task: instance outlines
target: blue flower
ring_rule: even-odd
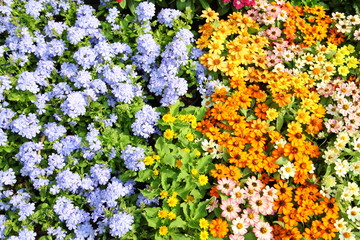
[[[102,164],[96,164],[90,168],[91,177],[96,187],[99,183],[101,185],[105,185],[109,180],[111,176],[111,169],[108,167],[106,167]]]
[[[154,125],[156,124],[160,116],[160,114],[153,108],[149,105],[144,105],[141,110],[138,111],[135,115],[135,120],[133,124],[131,125],[134,135],[140,136],[145,138],[149,138],[151,134],[153,134],[155,131]]]
[[[37,135],[40,131],[41,125],[37,125],[41,122],[37,119],[36,114],[32,113],[31,112],[28,116],[21,114],[17,119],[13,120],[11,127],[12,132],[18,133],[20,135],[29,139],[31,139]]]
[[[30,15],[31,15],[35,18],[39,18],[40,14],[40,13],[43,9],[43,6],[41,2],[33,0],[31,0],[25,5],[26,13]]]
[[[75,151],[81,148],[82,142],[82,138],[76,135],[71,135],[61,139],[59,142],[55,142],[53,146],[57,153],[61,155],[68,156],[74,151]]]
[[[0,146],[4,146],[7,145],[7,139],[8,141],[7,135],[0,127]]]
[[[134,222],[134,218],[132,215],[125,213],[120,212],[115,214],[109,219],[109,223],[110,233],[112,237],[116,237],[121,238],[123,235],[131,230],[132,230],[132,225]]]
[[[64,31],[68,28],[67,24],[62,22],[56,22],[53,20],[49,20],[47,23],[47,24],[44,29],[46,36],[51,37],[55,37],[57,35],[61,36]]]
[[[80,48],[78,51],[77,50],[74,54],[74,58],[77,62],[80,65],[85,69],[87,69],[91,67],[91,66],[95,64],[96,54],[94,50],[90,47],[86,47],[88,46]]]
[[[106,21],[110,23],[115,23],[115,20],[118,16],[120,12],[118,11],[116,7],[113,7],[109,9],[109,13],[106,18]]]
[[[74,173],[72,172],[68,169],[65,170],[57,174],[56,179],[57,184],[59,187],[61,189],[65,191],[66,190],[68,190],[74,194],[81,185],[81,179],[78,173]]]
[[[139,147],[134,147],[130,145],[127,145],[125,149],[121,151],[121,158],[124,159],[125,167],[128,169],[135,171],[143,170],[145,169],[145,165],[143,161],[141,160],[143,160],[145,156],[145,150]]]
[[[173,25],[173,20],[178,18],[181,14],[181,11],[175,9],[171,9],[165,8],[158,13],[157,18],[159,22],[159,23],[164,24],[168,27],[172,27]]]
[[[69,117],[74,118],[81,115],[84,115],[86,112],[87,101],[81,92],[71,92],[67,97],[66,101],[63,102],[60,106],[62,111],[69,116]]]
[[[150,20],[153,16],[154,18],[155,12],[155,6],[153,3],[144,1],[146,2],[142,2],[136,7],[135,12],[137,15],[139,20],[141,21],[145,21]]]
[[[0,171],[0,190],[2,185],[12,185],[16,183],[16,178],[15,173],[12,168],[7,169],[9,170],[4,171]]]

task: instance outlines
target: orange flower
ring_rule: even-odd
[[[238,181],[241,176],[241,173],[239,168],[235,166],[231,165],[229,167],[229,174],[226,176],[229,178],[231,178],[235,180],[236,181]]]
[[[303,158],[304,156],[303,154],[305,149],[303,145],[297,146],[295,146],[290,143],[286,143],[284,149],[284,156],[288,157],[290,161],[297,160],[299,160]]]
[[[247,153],[242,151],[238,152],[230,152],[230,158],[228,160],[229,162],[234,164],[238,167],[240,168],[244,168],[246,167],[247,159]]]
[[[220,196],[218,192],[217,186],[213,186],[212,188],[211,186],[210,192],[210,196],[214,197],[219,198]]]
[[[292,209],[294,204],[290,201],[292,201],[292,198],[286,195],[280,195],[279,198],[274,201],[274,210],[277,210],[278,214],[282,214],[286,215],[290,213],[291,209]]]
[[[285,182],[279,181],[277,185],[276,183],[274,186],[277,190],[278,191],[277,194],[279,196],[285,195],[291,198],[292,198],[292,194],[293,188],[290,186]]]
[[[274,93],[273,96],[274,97],[273,101],[279,105],[279,107],[283,107],[288,105],[291,101],[291,96],[293,95],[282,92],[277,92],[279,93]]]
[[[219,89],[216,89],[214,93],[211,96],[213,102],[222,101],[220,102],[225,102],[225,101],[227,97],[227,91],[225,87],[223,87]]]
[[[216,218],[218,219],[213,219],[210,225],[209,226],[209,230],[211,234],[213,237],[224,238],[228,232],[229,231],[228,227],[228,223],[224,220],[220,219],[222,218]]]
[[[322,205],[326,214],[338,214],[339,208],[335,199],[336,198],[331,198],[323,197],[324,199],[325,200],[321,201],[321,205]]]
[[[227,176],[229,173],[229,168],[227,167],[223,164],[215,164],[215,170],[211,170],[211,173],[212,177],[213,177],[219,180],[220,179]]]
[[[266,112],[269,108],[265,103],[261,103],[263,104],[257,104],[254,110],[256,116],[261,119],[265,120],[267,119]]]

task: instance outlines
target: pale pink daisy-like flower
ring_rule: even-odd
[[[255,190],[256,191],[260,191],[264,186],[264,184],[254,176],[253,176],[249,178],[248,178],[246,183],[248,187]]]
[[[239,217],[232,221],[232,223],[231,228],[234,234],[237,235],[242,235],[246,234],[248,230],[247,229],[250,225],[249,223],[242,218]]]
[[[329,84],[326,84],[318,88],[319,95],[320,94],[324,96],[327,97],[331,96],[334,92],[334,90],[333,85]]]
[[[232,234],[230,234],[229,237],[230,240],[245,240],[245,237],[240,235]]]
[[[329,104],[325,109],[327,110],[327,114],[333,115],[334,116],[338,116],[338,110],[337,106],[333,105],[334,104]]]
[[[287,17],[288,19],[288,14],[285,10],[281,10],[277,18],[278,20],[282,21],[286,21]]]
[[[277,27],[272,27],[266,30],[266,35],[267,33],[268,38],[272,39],[276,39],[280,37],[281,35],[281,30]]]
[[[249,203],[252,208],[255,211],[253,212],[259,213],[263,215],[266,215],[266,210],[269,206],[269,201],[268,199],[261,196],[259,195],[261,194],[255,194],[249,199]]]
[[[225,200],[222,200],[220,207],[223,210],[221,216],[231,221],[236,218],[238,217],[238,212],[242,211],[241,210],[237,203],[235,199],[231,198],[229,198]]]
[[[231,198],[234,198],[237,202],[239,204],[244,204],[245,200],[246,198],[247,200],[247,195],[246,191],[238,186],[236,187],[232,190],[230,194]]]
[[[327,132],[332,133],[330,132],[335,133],[339,133],[342,129],[343,131],[343,122],[341,121],[339,121],[335,119],[329,119],[329,120],[325,122],[325,125],[327,129]]]
[[[288,62],[293,60],[294,56],[295,56],[293,52],[289,50],[285,50],[282,56],[284,60]]]
[[[259,11],[254,9],[250,9],[246,12],[245,16],[246,14],[249,18],[250,17],[256,21],[259,19]]]
[[[245,209],[241,215],[241,219],[242,217],[246,223],[247,222],[249,225],[253,226],[258,222],[260,221],[260,217],[258,213],[254,212],[251,208],[246,208],[248,209]]]
[[[347,116],[348,114],[352,113],[354,109],[353,110],[353,106],[352,102],[351,102],[346,99],[345,98],[342,102],[337,105],[338,110],[343,116]]]
[[[263,196],[267,196],[271,198],[273,200],[278,198],[277,191],[278,190],[274,188],[267,185],[266,186],[262,191],[263,192]]]
[[[354,88],[350,86],[348,86],[348,84],[343,83],[338,86],[340,87],[335,90],[337,91],[343,95],[346,96],[350,96],[352,93],[352,91]],[[355,87],[356,89],[356,86]]]
[[[236,184],[236,183],[233,179],[229,178],[223,178],[218,181],[217,189],[222,192],[222,193],[226,195],[230,195],[231,191],[235,188]]]
[[[255,226],[253,229],[253,231],[258,240],[271,240],[273,237],[272,233],[272,229],[269,223],[261,221],[259,221]]]
[[[218,207],[218,201],[216,197],[212,197],[209,202],[207,206],[206,205],[206,209],[209,211],[207,212],[211,212]]]
[[[354,40],[360,40],[360,28],[358,31],[357,29],[354,33]]]
[[[281,11],[281,8],[279,6],[273,5],[268,5],[266,8],[267,14],[275,18],[277,18]]]
[[[277,56],[273,54],[272,55],[268,55],[266,56],[267,64],[268,67],[272,67],[276,65],[277,64],[283,62],[280,60],[282,59]]]
[[[275,19],[274,17],[267,14],[260,14],[260,18],[259,21],[264,24],[267,25],[271,25],[275,24],[276,17]]]

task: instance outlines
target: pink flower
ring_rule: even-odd
[[[263,190],[263,196],[266,196],[272,199],[273,202],[273,200],[278,198],[278,195],[275,193],[277,193],[277,189],[276,189],[272,187],[270,187],[267,185]]]
[[[222,204],[220,206],[221,209],[223,210],[221,216],[226,218],[231,221],[232,220],[238,217],[238,212],[242,211],[241,210],[238,205],[235,199],[231,198],[229,198],[225,200],[222,200]]]
[[[343,130],[343,123],[344,122],[333,119],[329,119],[329,120],[325,122],[325,126],[326,126],[328,132],[330,133],[330,132],[334,133],[338,133]]]
[[[268,240],[273,239],[272,230],[272,229],[269,223],[260,221],[254,226],[253,231],[258,240]]]
[[[259,11],[254,9],[250,9],[246,12],[245,16],[246,14],[247,16],[253,18],[256,22],[259,18]]]
[[[248,178],[246,183],[249,189],[252,189],[256,191],[260,191],[264,186],[264,184],[254,176],[253,176],[249,178]]]
[[[251,207],[254,212],[259,213],[263,215],[267,215],[266,209],[269,208],[269,201],[267,198],[263,197],[260,196],[260,194],[256,194],[249,199],[249,203]]]
[[[213,210],[218,207],[218,201],[216,197],[215,197],[211,198],[211,199],[209,203],[206,207],[206,208],[208,211],[209,212],[215,211]]]
[[[244,236],[232,234],[230,234],[229,237],[230,240],[244,240],[245,239]]]
[[[272,67],[276,65],[277,64],[282,62],[280,58],[273,54],[272,55],[268,55],[266,56],[267,64],[268,67]]]
[[[233,179],[229,178],[223,178],[218,181],[217,189],[222,192],[222,193],[226,195],[230,195],[231,191],[235,188],[236,184],[236,183]]]
[[[233,2],[233,6],[237,9],[239,9],[245,6],[245,4],[240,0],[234,0]]]
[[[245,200],[246,198],[247,200],[247,194],[245,190],[240,188],[241,187],[235,187],[230,194],[232,198],[236,200],[238,204],[244,204]]]
[[[250,225],[249,223],[242,218],[239,217],[232,221],[231,229],[232,228],[234,234],[237,235],[242,235],[246,234],[248,230],[247,229]]]
[[[281,8],[279,6],[273,5],[268,5],[266,9],[267,10],[266,14],[275,18],[277,18],[279,15],[281,11]]]
[[[320,94],[326,97],[327,97],[331,96],[334,92],[334,90],[333,85],[329,84],[324,85],[326,86],[322,86],[317,89],[319,93]]]
[[[249,225],[253,226],[258,222],[260,221],[260,217],[259,214],[255,213],[251,208],[246,208],[248,209],[245,209],[241,215],[241,219],[242,217],[246,223],[247,222]]]

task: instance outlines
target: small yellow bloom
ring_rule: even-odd
[[[201,152],[200,151],[196,149],[195,152],[196,156],[199,156],[197,157],[201,156]]]
[[[197,169],[192,169],[191,172],[193,175],[197,175],[199,173]]]
[[[167,201],[167,202],[170,207],[175,207],[177,205],[178,201],[179,200],[175,197],[170,197]]]
[[[266,117],[267,115],[268,120],[272,121],[275,120],[278,116],[278,114],[277,110],[273,108],[269,108],[266,112]]]
[[[177,197],[178,195],[178,193],[177,192],[173,192],[172,197]]]
[[[168,192],[166,191],[162,191],[160,194],[160,198],[164,199],[165,198],[168,196]]]
[[[191,133],[187,133],[186,135],[187,139],[191,142],[194,141],[194,137],[195,138],[193,134]]]
[[[169,123],[174,122],[176,119],[176,117],[175,117],[170,114],[165,114],[162,118],[163,121]]]
[[[197,127],[197,123],[196,120],[191,122],[191,126],[192,128],[196,128]]]
[[[200,175],[198,180],[199,180],[200,185],[202,186],[207,184],[208,182],[208,177],[205,175]]]
[[[165,236],[168,232],[168,228],[165,226],[161,226],[159,229],[159,234],[163,236]]]
[[[219,17],[218,19],[219,13],[216,12],[210,8],[206,9],[208,10],[204,10],[203,9],[202,14],[203,15],[199,16],[206,19],[206,22],[212,22],[219,19]]]
[[[183,151],[188,152],[190,152],[190,149],[186,148],[184,148]]]
[[[202,231],[200,234],[200,240],[207,240],[209,236],[208,232],[206,231]]]
[[[199,224],[200,228],[205,229],[207,229],[209,225],[208,221],[204,218],[201,218],[199,222]]]
[[[345,66],[340,66],[338,69],[339,74],[342,76],[347,76],[349,73],[349,68]]]
[[[176,218],[178,216],[173,212],[169,212],[168,216],[169,220],[172,220]]]
[[[155,176],[159,175],[159,171],[155,169],[154,171],[153,169],[153,173]]]
[[[149,156],[147,156],[146,158],[145,156],[144,163],[146,165],[152,165],[154,162],[154,158]]]
[[[179,159],[177,161],[176,159],[175,165],[177,168],[181,168],[183,164],[182,165],[182,161],[183,160]]]
[[[174,131],[170,129],[166,129],[164,133],[164,137],[167,139],[173,139],[175,135],[175,132]]]
[[[168,210],[160,210],[158,213],[158,217],[161,218],[166,218],[168,216],[169,212]]]
[[[156,160],[160,160],[160,156],[155,154],[154,153],[153,158]]]

